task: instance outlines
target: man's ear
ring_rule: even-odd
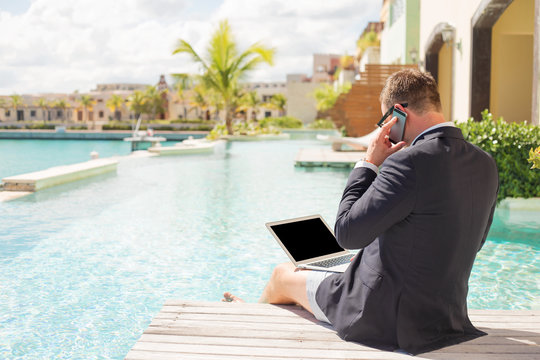
[[[400,104],[395,104],[394,107],[397,108],[402,111],[405,112],[405,108]]]

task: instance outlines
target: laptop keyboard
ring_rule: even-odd
[[[328,268],[336,266],[350,262],[351,260],[355,255],[356,254],[349,254],[342,256],[325,260],[313,263],[311,263],[308,265],[321,267],[325,268]]]

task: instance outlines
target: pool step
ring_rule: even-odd
[[[118,162],[117,160],[109,159],[96,159],[85,162],[69,165],[53,167],[45,170],[19,175],[8,177],[2,179],[3,191],[17,191],[34,192],[46,188],[102,174],[109,172],[116,171]]]

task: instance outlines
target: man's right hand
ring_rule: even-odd
[[[402,141],[396,144],[392,144],[389,139],[389,135],[391,127],[397,122],[397,117],[393,117],[393,118],[382,126],[378,133],[371,142],[368,148],[365,160],[379,167],[383,163],[386,158],[406,146],[406,142]]]

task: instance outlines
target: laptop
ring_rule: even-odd
[[[340,247],[332,231],[328,225],[320,215],[312,215],[303,217],[271,222],[265,224],[271,233],[297,268],[325,271],[338,272],[345,272],[355,254]]]

